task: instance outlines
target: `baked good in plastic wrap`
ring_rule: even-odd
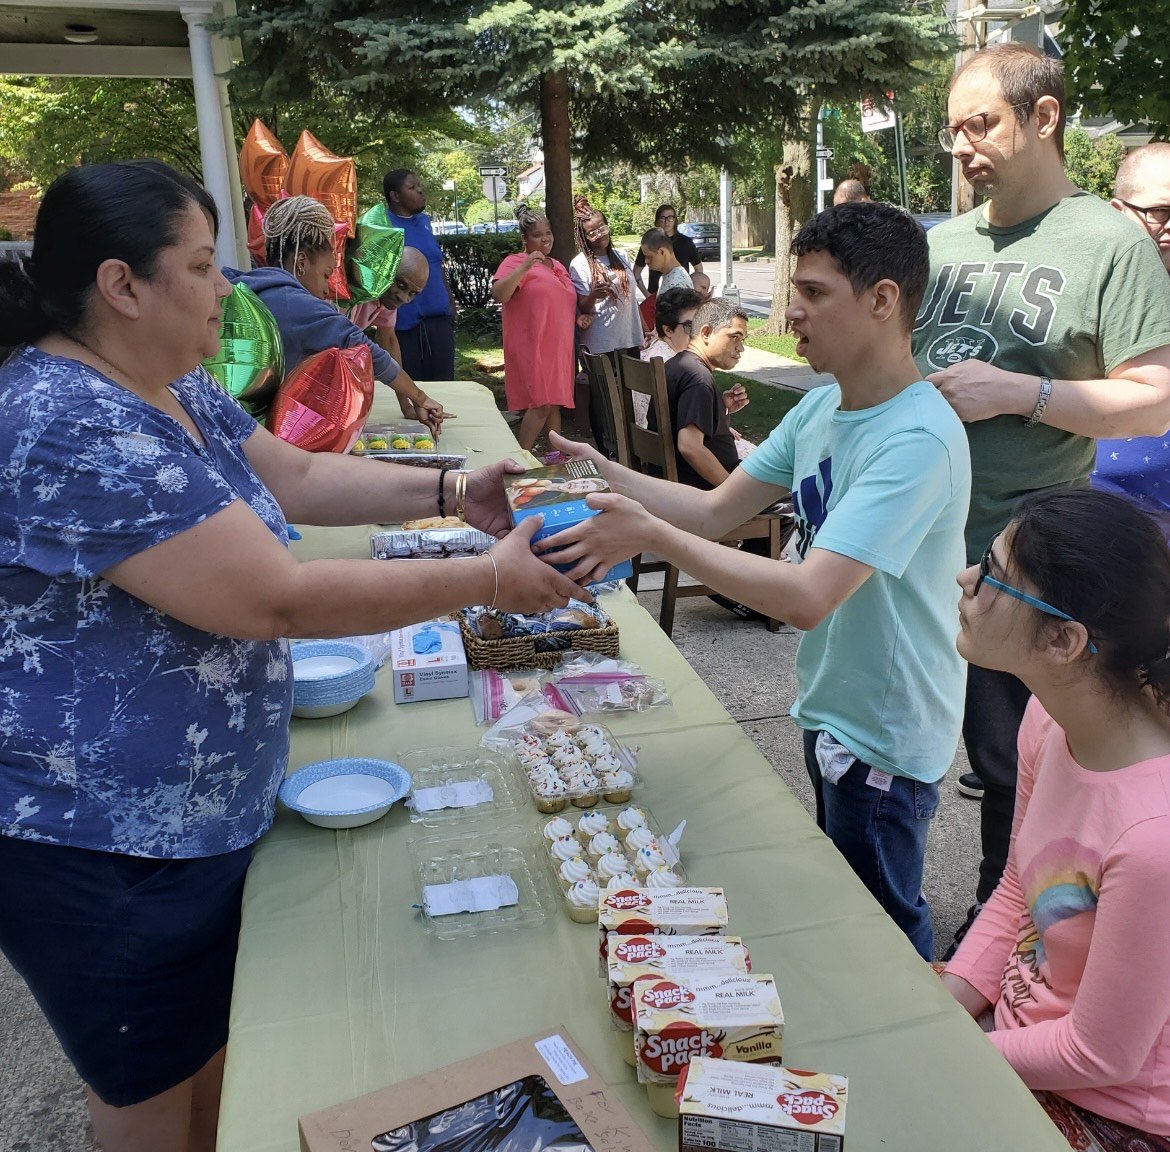
[[[371,559],[435,559],[449,557],[464,557],[478,555],[486,551],[496,542],[496,538],[476,529],[467,527],[460,529],[427,529],[390,531],[371,534],[370,542]]]
[[[594,808],[603,798],[607,803],[626,804],[638,781],[635,751],[626,748],[606,729],[594,724],[583,723],[580,718],[559,711],[547,711],[516,727],[495,729],[485,740],[489,747],[507,751],[515,757],[529,784],[534,802],[539,811],[552,814],[569,808]]]
[[[565,710],[582,714],[610,711],[643,711],[651,707],[669,705],[671,701],[665,682],[645,675],[637,664],[592,652],[580,651],[566,654],[558,668],[551,673],[551,678]]]
[[[587,812],[556,814],[541,825],[541,841],[563,897],[563,905],[573,921],[592,924],[598,920],[599,898],[606,890],[632,888],[673,888],[685,885],[686,877],[677,847],[662,831],[651,813],[646,808],[611,806],[590,808]]]
[[[483,607],[471,607],[463,610],[463,616],[471,633],[484,640],[496,640],[520,637],[533,637],[536,641],[536,650],[540,652],[562,651],[572,647],[571,634],[580,630],[603,628],[610,624],[609,618],[598,606],[571,600],[567,606],[538,614],[519,614]]]

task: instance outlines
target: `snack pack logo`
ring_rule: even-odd
[[[652,907],[652,901],[647,892],[630,889],[626,889],[614,893],[606,897],[605,905],[613,910],[622,911],[638,909],[646,909]]]
[[[785,1115],[801,1124],[811,1126],[834,1118],[840,1109],[839,1103],[821,1091],[806,1091],[783,1093],[777,1097],[777,1102]]]
[[[640,937],[630,937],[623,939],[616,949],[615,954],[618,960],[627,963],[645,963],[650,961],[663,959],[667,954],[665,949],[659,944],[651,939]]]
[[[642,1001],[646,1006],[659,1010],[669,1010],[694,1002],[695,996],[693,992],[671,981],[662,981],[645,990],[642,994]]]
[[[990,333],[969,325],[963,325],[936,338],[928,347],[926,357],[930,366],[937,370],[942,370],[968,359],[975,359],[985,362],[992,362],[998,350],[998,342]]]
[[[659,1032],[647,1035],[639,1050],[639,1060],[653,1073],[672,1078],[696,1056],[718,1058],[723,1057],[722,1034],[713,1032],[687,1021],[676,1021],[669,1024]]]

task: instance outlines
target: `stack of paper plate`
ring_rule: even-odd
[[[293,645],[292,650],[294,684],[293,715],[303,717],[324,717],[337,715],[351,708],[374,687],[375,667],[371,653],[360,645],[345,641],[313,641]]]
[[[325,828],[355,828],[379,819],[399,800],[409,793],[413,783],[409,773],[394,763],[374,759],[352,758],[330,760],[309,765],[292,774],[280,786],[279,797],[288,807],[302,815],[309,822]]]

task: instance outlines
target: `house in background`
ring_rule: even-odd
[[[524,199],[539,194],[543,195],[545,187],[545,177],[543,160],[535,163],[520,173],[517,179],[518,191],[518,199]]]

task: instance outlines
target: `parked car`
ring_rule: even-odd
[[[679,231],[693,240],[697,249],[700,261],[705,262],[709,261],[716,262],[720,261],[720,225],[713,223],[685,222],[679,225]]]
[[[928,231],[936,225],[950,219],[951,213],[922,213],[914,215],[914,219],[918,221],[924,230]]]

